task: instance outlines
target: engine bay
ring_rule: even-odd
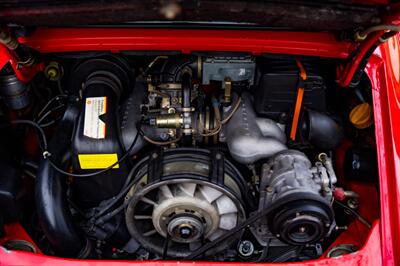
[[[321,257],[335,257],[357,251],[366,237],[354,235],[353,227],[361,227],[368,232],[372,222],[379,217],[378,176],[370,80],[364,74],[351,90],[340,89],[335,78],[335,70],[339,60],[303,56],[275,55],[256,56],[242,53],[144,54],[84,52],[80,53],[56,53],[41,55],[46,67],[28,84],[19,83],[11,67],[5,67],[0,74],[1,114],[3,133],[0,155],[3,172],[0,189],[1,219],[5,224],[19,220],[35,243],[1,244],[6,247],[71,258],[147,260],[188,260],[266,262],[304,261]],[[337,244],[338,239],[346,232],[360,240]]]

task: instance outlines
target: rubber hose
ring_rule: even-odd
[[[90,243],[83,234],[74,225],[67,201],[65,176],[61,175],[50,165],[49,161],[43,158],[40,163],[36,181],[35,196],[39,220],[41,226],[54,251],[59,255],[67,257],[78,258],[88,257],[91,252]],[[59,165],[64,165],[70,158],[69,152],[71,145],[71,136],[78,113],[78,109],[74,106],[69,106],[66,111],[58,129],[49,145],[49,150]]]

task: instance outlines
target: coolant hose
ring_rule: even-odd
[[[35,188],[35,197],[40,225],[55,252],[61,256],[77,258],[82,258],[90,256],[91,252],[90,242],[85,237],[83,233],[79,232],[73,223],[72,218],[67,201],[65,176],[56,171],[50,164],[49,161],[43,158],[40,164],[37,176]],[[53,137],[49,145],[49,151],[51,152],[53,160],[60,165],[64,165],[69,159],[69,153],[71,145],[71,137],[78,114],[78,108],[72,105],[67,108],[59,128]]]

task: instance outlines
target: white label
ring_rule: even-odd
[[[107,97],[90,97],[86,99],[85,107],[84,128],[84,136],[96,139],[104,139],[106,135],[106,124],[102,121],[101,121],[99,117],[107,112]]]

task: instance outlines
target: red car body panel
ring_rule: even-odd
[[[399,34],[377,49],[366,70],[371,80],[373,90],[376,136],[378,155],[378,163],[380,175],[381,227],[382,258],[386,265],[399,265],[400,261],[400,255],[398,251],[398,244],[400,240],[400,196],[400,128],[400,65]]]
[[[185,53],[196,51],[217,51],[240,52],[249,52],[253,54],[273,53],[342,58],[347,58],[353,49],[353,45],[349,42],[339,42],[332,33],[294,32],[285,32],[254,30],[198,30],[176,29],[133,29],[125,28],[119,29],[105,28],[42,28],[37,30],[30,36],[26,38],[20,38],[19,41],[43,53],[56,52],[97,51],[150,51],[175,51]]]
[[[212,262],[168,261],[115,261],[93,260],[82,260],[58,258],[17,251],[5,251],[4,249],[0,249],[0,265],[14,266],[27,265],[41,265],[64,266],[70,265],[79,266],[93,265],[94,266],[110,266],[114,265],[129,266],[139,265],[170,266],[174,265],[189,266],[215,266],[222,265],[226,266],[237,265],[244,265],[247,263],[231,262]],[[380,236],[379,223],[375,223],[364,247],[355,253],[350,254],[337,258],[323,258],[316,260],[304,262],[290,263],[261,263],[258,265],[291,265],[295,266],[306,265],[314,266],[341,265],[364,265],[362,266],[372,265],[377,266],[382,265],[381,257],[376,255],[381,253],[380,246]]]
[[[249,52],[253,54],[274,53],[327,57],[343,59],[348,57],[357,47],[350,43],[337,41],[332,33],[321,33],[215,30],[175,30],[135,29],[69,29],[43,28],[36,31],[32,36],[18,39],[19,41],[43,53],[56,52],[89,51],[108,51],[117,52],[129,50],[166,50],[187,53],[194,51],[236,51]],[[380,219],[376,221],[369,232],[359,228],[358,222],[354,222],[333,244],[352,242],[365,243],[359,251],[336,258],[321,258],[317,260],[286,264],[294,265],[400,265],[400,254],[395,251],[400,239],[400,157],[400,128],[398,124],[400,120],[400,37],[397,35],[379,47],[371,58],[366,71],[372,83],[373,90],[376,136],[380,177],[380,198],[381,210]],[[17,251],[10,251],[0,248],[0,265],[75,265],[95,265],[99,266],[120,265],[236,265],[244,263],[150,261],[110,261],[65,259]],[[41,69],[40,65],[25,69],[19,69],[14,58],[4,47],[0,45],[0,68],[10,61],[22,81],[27,81]],[[22,228],[14,224],[7,237],[30,238]]]

